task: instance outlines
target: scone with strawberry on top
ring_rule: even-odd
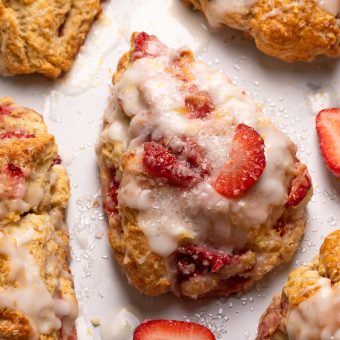
[[[306,166],[297,159],[295,145],[286,135],[279,131],[252,100],[223,74],[194,59],[192,52],[186,48],[175,50],[168,48],[155,37],[144,33],[134,33],[131,50],[121,58],[113,82],[112,98],[104,118],[104,127],[97,147],[103,202],[110,226],[109,237],[112,248],[130,283],[143,293],[155,296],[171,291],[176,295],[192,298],[211,296],[225,296],[245,290],[282,262],[289,261],[296,250],[305,227],[305,208],[311,193],[311,181]]]

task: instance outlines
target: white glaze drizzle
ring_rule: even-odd
[[[102,340],[128,340],[132,339],[134,330],[141,322],[141,317],[139,312],[133,307],[128,306],[117,309],[101,318],[100,333]]]
[[[55,305],[51,296],[44,284],[40,276],[39,271],[30,253],[24,248],[15,244],[15,241],[6,233],[0,230],[0,253],[9,257],[10,263],[10,271],[8,275],[8,282],[15,284],[15,287],[9,287],[5,289],[0,289],[0,308],[8,308],[21,311],[29,320],[35,332],[46,334],[53,330],[58,330],[61,326],[61,322],[56,316],[55,309]]]
[[[308,299],[299,304],[289,315],[288,320],[287,327],[289,339],[294,340],[340,340],[340,284],[333,288],[330,280],[325,278],[321,278],[314,287],[319,285],[320,289]]]
[[[326,11],[330,14],[334,16],[336,16],[340,11],[340,1],[338,0],[316,0],[317,3],[319,7],[320,7]]]
[[[114,96],[131,120],[128,136],[128,151],[134,155],[139,162],[132,162],[133,169],[125,169],[118,196],[119,204],[139,210],[138,217],[138,224],[147,237],[151,249],[162,256],[168,256],[177,248],[178,240],[184,237],[198,241],[208,238],[212,241],[231,248],[244,245],[249,236],[250,228],[265,223],[269,226],[274,225],[284,209],[294,163],[290,151],[293,144],[289,138],[274,127],[270,121],[263,118],[262,113],[253,101],[243,92],[233,85],[226,76],[199,62],[190,63],[189,68],[194,77],[191,83],[201,90],[211,94],[215,109],[211,119],[188,119],[183,113],[185,93],[179,80],[167,71],[182,50],[174,51],[164,47],[161,56],[153,58],[143,58],[134,62],[128,70],[124,72],[113,90]],[[160,138],[169,138],[173,148],[180,144],[179,136],[194,137],[197,143],[206,150],[206,158],[213,164],[212,176],[192,189],[184,189],[171,186],[158,186],[153,184],[148,189],[136,173],[143,171],[140,161],[143,151],[143,143],[149,138],[156,140]],[[264,139],[267,164],[262,176],[255,186],[240,198],[231,200],[220,195],[213,189],[212,184],[227,160],[234,129],[240,123],[244,123],[256,129]],[[119,110],[114,106],[104,117],[109,124],[113,124]],[[102,134],[102,139],[107,140],[109,126]]]

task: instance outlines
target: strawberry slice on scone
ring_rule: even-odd
[[[143,323],[136,328],[134,335],[133,340],[214,340],[216,339],[212,332],[207,328],[201,325],[191,322],[180,321],[174,320],[151,320]]]
[[[264,148],[264,142],[261,136],[252,128],[244,124],[239,124],[236,129],[233,139],[229,159],[217,179],[214,185],[216,191],[227,198],[235,198],[241,196],[244,192],[255,184],[265,169],[266,163]]]
[[[316,127],[319,140],[320,147],[322,155],[326,164],[329,169],[335,176],[340,177],[340,108],[329,108],[319,112],[316,118]]]

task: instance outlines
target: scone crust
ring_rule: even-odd
[[[8,0],[0,2],[0,43],[2,47],[0,53],[0,74],[5,75],[40,73],[52,79],[57,78],[61,73],[69,70],[93,23],[101,9],[100,0],[43,0],[18,2],[12,3]]]
[[[331,57],[339,57],[340,53],[340,26],[337,18],[318,6],[314,0],[307,0],[300,4],[292,0],[274,0],[269,2],[266,0],[258,0],[244,13],[226,13],[221,20],[221,24],[243,31],[254,39],[258,49],[269,55],[283,60],[290,63],[300,61],[311,61],[319,55],[325,55]],[[187,4],[207,14],[207,8],[210,0],[182,0]]]

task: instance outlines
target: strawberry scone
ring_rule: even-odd
[[[257,340],[282,340],[286,339],[303,340],[340,340],[340,264],[339,260],[340,256],[340,230],[337,230],[326,237],[320,249],[319,255],[310,263],[294,270],[288,277],[288,281],[282,291],[281,295],[275,296],[270,305],[262,316],[259,326]]]
[[[194,59],[192,52],[185,48],[174,50],[167,47],[156,38],[145,33],[134,33],[131,50],[121,58],[115,75],[112,99],[104,118],[104,127],[97,147],[103,202],[110,226],[109,237],[114,252],[130,283],[146,295],[158,295],[171,291],[177,295],[192,298],[217,295],[224,296],[245,290],[280,263],[290,260],[305,229],[305,207],[311,192],[311,181],[306,168],[296,157],[296,146],[263,115],[259,107],[243,92],[233,85],[225,75]]]
[[[340,4],[338,0],[264,0],[182,0],[204,13],[210,25],[214,27],[225,25],[242,31],[253,38],[258,49],[267,54],[283,60],[287,62],[310,61],[319,55],[334,57],[340,57]]]
[[[21,74],[39,73],[53,79],[58,77],[64,72],[68,71],[71,67],[78,52],[101,9],[101,0],[31,0],[19,1],[1,0],[0,5],[0,74],[4,76],[10,76]]]
[[[41,116],[32,110],[18,106],[11,98],[0,98],[0,275],[0,338],[8,340],[33,339],[56,339],[69,340],[76,339],[75,320],[78,313],[78,307],[73,287],[73,281],[69,268],[69,248],[68,232],[64,220],[64,215],[70,192],[68,177],[59,157],[53,135],[49,134]]]

